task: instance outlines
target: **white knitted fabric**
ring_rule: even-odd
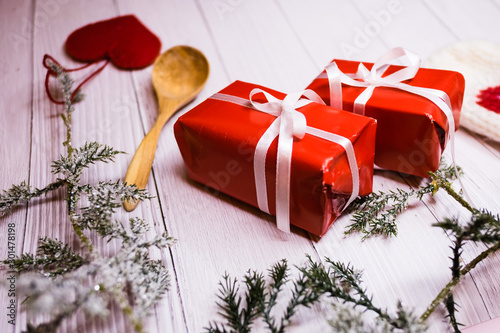
[[[477,104],[477,96],[481,90],[500,85],[500,45],[485,41],[462,41],[444,48],[431,55],[426,62],[426,67],[454,70],[463,74],[466,82],[465,91],[460,123],[464,127],[499,142],[500,140],[500,115]]]

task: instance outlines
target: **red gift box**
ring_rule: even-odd
[[[310,134],[309,129],[301,139],[293,138],[290,166],[289,191],[289,223],[321,237],[341,212],[353,193],[354,174],[359,176],[359,195],[366,195],[372,192],[373,164],[376,121],[370,118],[356,115],[332,108],[328,106],[311,102],[299,107],[296,112],[304,115],[308,128],[343,137],[353,149],[354,163],[350,165],[347,150],[341,145]],[[262,207],[259,203],[256,184],[255,156],[257,146],[266,132],[273,126],[277,119],[276,115],[269,114],[255,109],[249,101],[275,106],[279,104],[275,101],[271,103],[261,94],[250,95],[257,88],[269,93],[281,101],[285,98],[285,94],[253,84],[236,81],[180,117],[174,125],[174,133],[190,178],[203,184],[216,191],[220,191],[256,207]],[[281,138],[281,134],[277,139],[272,139],[268,150],[264,157],[264,184],[267,188],[267,196],[265,200],[270,214],[276,215],[277,205],[275,186],[280,186],[282,179],[276,185],[278,153],[278,142]],[[351,166],[357,167],[358,172],[351,173]]]
[[[464,77],[458,72],[423,68],[419,68],[420,59],[406,50],[399,48],[388,51],[393,53],[391,59],[386,52],[376,63],[361,63],[368,70],[360,71],[360,62],[341,60],[333,60],[329,66],[331,78],[339,73],[336,68],[334,73],[331,69],[334,63],[342,73],[357,82],[367,81],[369,83],[362,87],[342,83],[338,90],[341,95],[342,109],[371,117],[378,120],[375,155],[375,164],[384,169],[393,170],[417,176],[428,177],[428,172],[438,170],[440,158],[448,142],[449,128],[449,119],[454,123],[454,130],[458,129],[465,84]],[[328,105],[340,107],[335,101],[331,104],[330,97],[333,89],[326,70],[307,87],[320,95]],[[390,65],[384,60],[392,60],[409,54],[416,61],[409,67]],[[373,93],[364,104],[355,107],[355,101],[366,89],[373,89]],[[390,74],[402,75],[403,80],[394,83]],[[420,95],[420,92],[437,98],[436,102]],[[401,69],[412,73],[398,73]],[[449,106],[444,105],[449,97]],[[383,81],[385,77],[389,83]],[[403,87],[402,89],[391,85]],[[363,75],[366,79],[360,79]]]

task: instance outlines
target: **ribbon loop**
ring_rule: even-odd
[[[372,69],[372,73],[376,73],[377,77],[380,78],[388,67],[389,67],[392,61],[402,58],[406,57],[409,61],[410,64],[395,72],[383,78],[383,82],[395,83],[411,79],[415,76],[418,71],[420,67],[421,61],[420,57],[416,54],[412,52],[401,47],[396,47],[381,55],[374,64]]]

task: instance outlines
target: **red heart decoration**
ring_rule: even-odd
[[[476,103],[493,112],[500,114],[500,86],[495,86],[497,87],[490,87],[486,89],[480,91],[477,97],[478,97],[478,101]]]
[[[67,53],[72,57],[77,60],[85,62],[92,62],[107,59],[114,63],[117,67],[125,69],[135,69],[145,67],[153,63],[156,58],[160,53],[161,43],[158,37],[149,30],[133,15],[126,15],[90,24],[76,30],[70,34],[65,43]]]

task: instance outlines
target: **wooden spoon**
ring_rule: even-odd
[[[209,73],[209,65],[207,60],[203,54],[197,49],[187,46],[176,46],[162,53],[156,60],[152,70],[152,81],[156,92],[159,105],[159,114],[155,123],[149,132],[142,141],[131,161],[125,177],[126,184],[135,184],[138,188],[143,189],[146,187],[154,158],[159,137],[162,129],[171,116],[178,110],[194,99],[204,86],[207,80]],[[124,201],[124,206],[125,210],[130,212],[136,208],[138,200]]]

